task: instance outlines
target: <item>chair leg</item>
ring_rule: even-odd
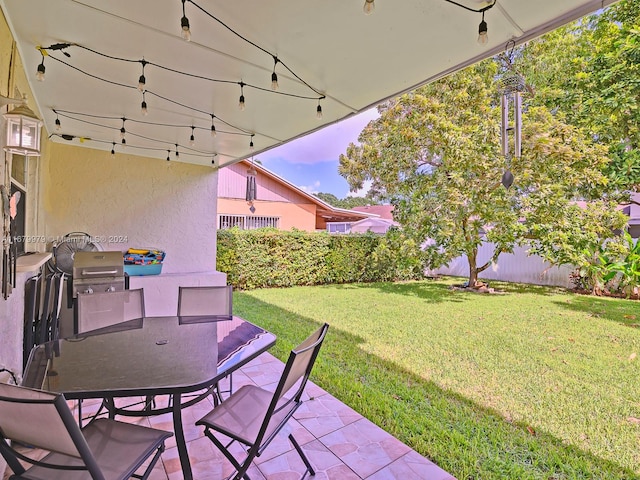
[[[288,438],[300,456],[306,467],[311,476],[315,476],[315,472],[308,459],[304,453],[302,449],[298,443],[295,439],[292,434],[289,434]]]
[[[251,480],[247,473],[249,467],[256,455],[255,449],[250,449],[242,465],[238,461],[229,451],[227,447],[236,441],[234,440],[226,446],[211,433],[209,429],[205,427],[204,433],[216,446],[219,450],[229,461],[233,465],[237,472],[232,478],[235,480],[239,480],[240,478],[244,478],[244,480]]]
[[[164,443],[160,446],[159,446],[155,454],[145,471],[142,475],[138,475],[134,474],[133,477],[138,478],[142,480],[147,480],[151,474],[154,467],[165,449]]]

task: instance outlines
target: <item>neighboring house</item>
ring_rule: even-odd
[[[351,225],[351,233],[365,233],[369,231],[373,233],[384,234],[387,230],[393,226],[399,226],[399,224],[393,220],[393,205],[368,205],[364,206],[353,207],[353,210],[365,213],[378,215],[378,218],[371,217],[373,218],[364,219]]]
[[[351,224],[376,215],[371,213],[336,208],[315,196],[304,191],[257,163],[252,164],[256,171],[256,199],[253,203],[254,211],[252,212],[246,199],[247,175],[252,165],[248,160],[219,169],[218,188],[218,215],[217,228],[222,229],[236,227],[243,229],[252,229],[262,227],[272,227],[284,230],[297,229],[306,231],[327,230],[333,232],[348,233]]]
[[[352,210],[356,211],[375,215],[382,219],[394,221],[393,214],[394,205],[367,205],[363,206],[353,207]]]
[[[383,234],[387,232],[392,226],[399,226],[399,224],[395,221],[382,218],[367,218],[351,224],[351,233],[363,233],[370,232],[374,233]]]

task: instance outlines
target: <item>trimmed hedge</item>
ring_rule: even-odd
[[[332,235],[325,232],[284,231],[268,228],[253,230],[241,230],[237,229],[219,230],[217,236],[217,270],[227,274],[227,282],[238,289],[343,283],[407,280],[423,278],[424,271],[421,251],[412,240],[408,239],[398,230],[392,229],[384,236],[369,234]]]

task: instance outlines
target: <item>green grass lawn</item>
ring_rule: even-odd
[[[491,283],[505,294],[490,295],[451,290],[450,286],[460,278],[421,282],[338,285],[234,292],[234,313],[277,333],[278,341],[272,353],[284,360],[289,350],[322,322],[332,325],[311,378],[323,388],[461,480],[500,479],[640,479],[640,302],[619,299],[589,297],[543,287]]]

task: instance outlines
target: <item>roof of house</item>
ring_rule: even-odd
[[[384,219],[393,220],[393,216],[392,212],[395,206],[392,205],[368,205],[364,206],[353,207],[352,210],[378,216]]]
[[[354,222],[351,226],[351,232],[365,232],[370,231],[376,233],[385,233],[390,227],[395,226],[399,226],[399,224],[392,220],[380,218],[367,218]]]
[[[316,204],[317,208],[317,214],[329,222],[352,221],[356,221],[371,217],[377,217],[377,213],[338,208],[333,206],[314,195],[307,192],[258,163],[253,163],[247,160],[243,160],[242,163],[248,166],[253,165],[258,172],[286,186],[307,199],[312,203]]]

